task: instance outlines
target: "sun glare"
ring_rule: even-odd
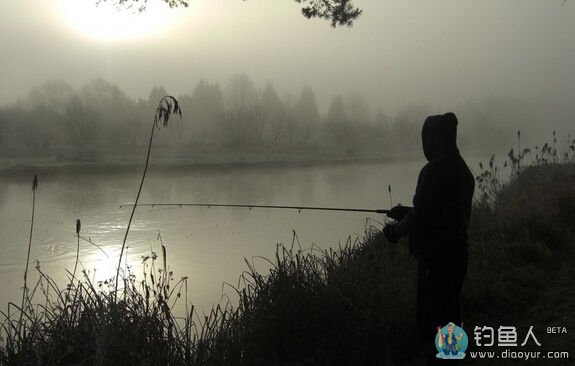
[[[140,39],[160,35],[168,31],[174,19],[174,12],[162,2],[149,2],[147,9],[141,12],[136,9],[119,9],[109,3],[103,2],[96,6],[96,0],[60,0],[60,8],[62,15],[70,26],[76,31],[91,38],[101,41],[116,41]]]

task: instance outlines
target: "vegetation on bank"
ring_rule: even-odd
[[[187,279],[174,280],[174,274],[167,271],[164,252],[160,258],[153,254],[145,260],[145,278],[138,278],[127,270],[114,279],[95,283],[85,274],[70,277],[67,287],[61,288],[37,266],[41,279],[34,285],[26,285],[23,304],[9,304],[0,328],[1,341],[0,364],[9,365],[35,364],[152,365],[352,365],[411,364],[417,362],[420,352],[415,326],[415,267],[404,243],[390,244],[381,235],[379,222],[367,221],[365,236],[345,243],[335,250],[302,249],[296,235],[290,246],[278,245],[269,273],[259,273],[252,262],[241,276],[239,287],[228,291],[236,300],[217,306],[208,315],[200,314],[191,307],[179,318],[173,311],[176,301],[188,304]],[[533,163],[526,163],[527,152],[508,154],[513,176],[507,183],[501,183],[499,169],[494,159],[485,165],[477,178],[479,194],[475,203],[470,231],[470,263],[463,294],[464,314],[468,334],[477,325],[512,325],[518,327],[520,336],[531,325],[535,325],[539,341],[549,350],[567,350],[574,343],[573,332],[553,339],[542,330],[547,326],[563,326],[574,330],[575,304],[564,299],[572,298],[575,290],[574,262],[575,216],[575,166],[573,162],[573,141],[566,156],[559,158],[549,145],[532,153]]]

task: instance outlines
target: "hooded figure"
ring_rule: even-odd
[[[460,293],[467,266],[467,229],[470,217],[474,185],[474,178],[460,154],[456,144],[457,118],[452,112],[443,115],[431,116],[425,120],[422,131],[422,141],[424,154],[428,161],[419,174],[416,191],[413,200],[413,207],[398,206],[393,208],[389,216],[398,221],[396,225],[389,225],[384,228],[385,236],[393,243],[403,236],[409,236],[409,251],[417,259],[417,323],[428,359],[432,364],[436,352],[433,341],[437,326],[451,322],[457,323],[461,322],[460,306]]]

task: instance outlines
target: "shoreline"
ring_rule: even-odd
[[[285,167],[308,167],[353,164],[368,164],[401,160],[418,160],[417,154],[388,155],[379,153],[360,153],[351,155],[327,153],[317,154],[305,153],[275,153],[255,152],[221,153],[216,153],[191,154],[188,156],[178,155],[154,157],[150,163],[151,169],[170,172],[180,170],[198,170],[202,171],[232,169],[269,169]],[[112,155],[96,161],[76,159],[59,160],[54,157],[48,158],[35,158],[31,157],[8,159],[10,158],[0,159],[0,178],[12,178],[34,174],[52,175],[85,173],[92,174],[105,172],[109,174],[118,173],[130,173],[142,171],[144,160],[140,155],[132,154],[128,156]]]
[[[374,151],[358,152],[352,154],[334,151],[305,150],[297,152],[293,151],[274,151],[258,150],[230,151],[176,152],[166,149],[157,149],[150,162],[151,169],[167,172],[173,172],[179,170],[194,170],[203,171],[248,169],[303,168],[352,164],[362,164],[385,163],[396,161],[425,161],[424,155],[420,151],[396,153],[387,153]],[[55,155],[45,156],[17,156],[0,158],[0,178],[16,178],[32,174],[53,175],[86,173],[95,174],[139,173],[143,168],[146,154],[140,153],[112,153],[105,155],[88,155],[81,157]],[[486,155],[482,151],[466,151],[462,153],[465,157]]]

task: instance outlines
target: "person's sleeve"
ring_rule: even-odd
[[[413,235],[425,229],[427,221],[433,218],[434,212],[437,212],[438,208],[437,206],[439,197],[440,185],[438,170],[434,164],[430,163],[422,169],[419,176],[415,194],[413,200],[413,207],[405,217],[405,218],[398,223],[395,229],[398,236]]]

